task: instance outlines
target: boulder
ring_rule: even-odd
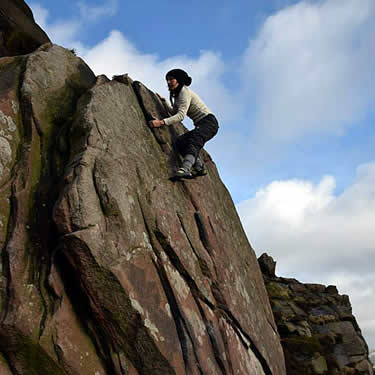
[[[166,109],[158,97],[143,85],[124,75],[111,80],[104,76],[96,77],[84,62],[66,49],[47,43],[30,54],[0,58],[0,244],[2,249],[0,283],[0,374],[124,375],[183,374],[224,374],[285,375],[284,357],[259,265],[243,230],[230,195],[221,181],[212,158],[203,150],[202,157],[207,165],[208,175],[189,181],[172,183],[169,178],[180,159],[174,145],[177,136],[187,130],[181,125],[150,130],[146,119],[166,116]]]
[[[71,130],[71,157],[65,176],[66,183],[54,208],[54,220],[61,236],[56,257],[58,263],[64,266],[63,274],[76,275],[78,288],[71,290],[71,299],[85,300],[86,325],[106,361],[114,366],[119,357],[123,368],[132,364],[140,374],[180,374],[219,373],[275,374],[284,372],[283,361],[271,312],[254,253],[247,241],[232,201],[218,174],[213,162],[207,153],[201,153],[209,171],[207,176],[191,181],[172,183],[169,178],[179,159],[174,147],[176,136],[186,131],[182,125],[150,130],[146,120],[167,115],[161,101],[142,84],[125,77],[117,77],[113,82],[102,82],[91,89],[80,100]],[[128,343],[129,337],[123,332],[131,332],[132,347]]]

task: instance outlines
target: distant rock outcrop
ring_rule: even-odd
[[[0,0],[0,57],[5,56],[12,56],[26,54],[32,52],[44,43],[51,42],[46,34],[35,22],[31,10],[23,0]]]
[[[104,76],[96,78],[88,66],[68,50],[52,44],[45,44],[29,55],[0,58],[0,242],[1,256],[0,281],[0,373],[6,375],[83,375],[224,374],[285,375],[283,352],[257,259],[245,235],[230,196],[219,177],[215,166],[208,154],[201,153],[208,166],[208,175],[192,181],[173,183],[167,178],[179,159],[173,147],[176,136],[187,130],[181,125],[150,130],[145,119],[166,115],[162,102],[142,84],[122,75],[111,81]]]
[[[335,286],[326,286],[318,284],[303,284],[294,279],[279,277],[275,276],[275,267],[276,263],[268,254],[263,254],[258,260],[260,264],[274,315],[280,335],[285,356],[287,371],[287,375],[373,375],[373,367],[369,360],[369,354],[367,345],[362,335],[352,311],[348,295],[339,295]]]

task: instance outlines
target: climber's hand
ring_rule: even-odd
[[[149,121],[149,126],[152,128],[158,128],[164,125],[165,125],[163,120],[156,120],[158,119]]]

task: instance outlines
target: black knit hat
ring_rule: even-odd
[[[192,80],[192,79],[184,70],[180,69],[172,69],[166,74],[166,78],[168,77],[172,77],[176,79],[178,83],[182,86],[183,85],[188,86],[191,84]]]

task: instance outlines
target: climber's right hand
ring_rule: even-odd
[[[158,128],[166,124],[164,122],[163,120],[156,120],[158,119],[149,121],[149,126],[152,128]]]

